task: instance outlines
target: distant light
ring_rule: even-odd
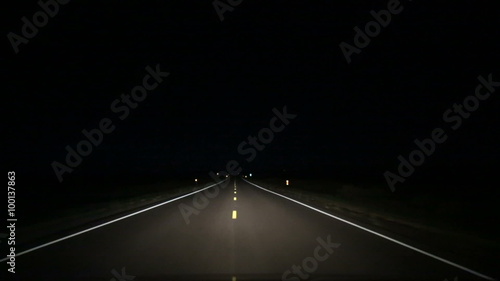
[[[288,187],[289,183],[289,180],[286,180],[286,184]]]
[[[226,179],[228,176],[229,175],[226,175]]]
[[[219,176],[219,173],[217,173],[217,176]]]
[[[249,176],[252,177],[252,173],[250,173]]]
[[[195,179],[195,182],[198,182],[198,179]]]
[[[246,174],[244,177],[247,178]]]

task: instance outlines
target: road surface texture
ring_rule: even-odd
[[[208,200],[208,205],[189,217],[188,225],[178,206],[193,206],[194,194],[151,209],[18,256],[16,260],[16,273],[8,276],[12,280],[106,280],[120,281],[125,280],[301,280],[308,278],[314,280],[483,280],[487,279],[357,227],[271,193],[251,184],[240,178],[231,178],[225,188],[221,188],[218,195]]]

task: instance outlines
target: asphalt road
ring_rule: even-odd
[[[8,274],[9,280],[176,280],[297,280],[307,278],[319,280],[487,280],[476,275],[362,229],[253,186],[240,178],[231,178],[219,194],[209,199],[208,205],[189,217],[188,225],[178,206],[193,206],[193,195],[165,204],[16,257],[16,274]],[[214,186],[207,191],[216,191]]]

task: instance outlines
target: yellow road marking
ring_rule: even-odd
[[[237,211],[235,210],[233,210],[232,215],[232,219],[236,219],[237,217]]]
[[[234,201],[237,201],[237,197],[234,197]]]

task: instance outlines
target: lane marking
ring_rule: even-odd
[[[237,197],[233,197],[235,198],[232,200],[237,201]]]
[[[313,210],[330,217],[371,233],[395,243],[425,255],[465,271],[482,278],[489,280],[495,280],[493,278],[463,266],[425,251],[402,242],[395,239],[379,233],[369,229],[346,220],[321,210],[285,196],[267,189],[265,188],[243,179],[246,182],[256,187],[268,192],[276,195],[293,202]]]
[[[177,197],[147,208],[135,212],[118,218],[98,225],[66,236],[38,246],[32,248],[21,252],[20,253],[16,253],[16,257],[45,247],[62,241],[82,234],[96,229],[113,223],[133,216],[150,210],[172,202],[205,190],[212,187],[224,182],[228,179],[225,180],[206,187],[202,189]],[[8,260],[8,258],[0,259],[0,263]]]
[[[237,219],[237,212],[238,211],[234,210],[232,212],[232,219]]]
[[[234,190],[234,194],[237,194],[236,190],[235,192]]]

